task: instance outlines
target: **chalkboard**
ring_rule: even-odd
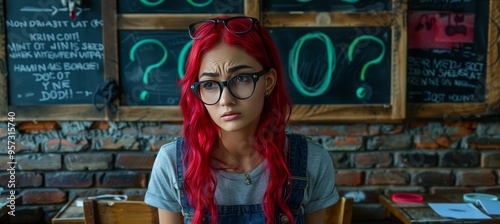
[[[39,0],[37,1],[7,1],[6,6],[7,56],[9,92],[9,105],[67,104],[88,104],[93,102],[93,96],[97,86],[103,82],[103,54],[101,8],[100,0],[93,0],[83,1],[82,5],[76,7],[76,18],[71,21],[68,8],[63,6],[59,0]],[[98,98],[98,102],[102,102],[102,98]]]
[[[448,1],[442,1],[438,0],[430,1],[409,0],[408,25],[407,91],[407,103],[426,103],[485,102],[486,83],[489,12],[489,1],[466,0]]]
[[[295,1],[285,0],[270,0],[268,1],[263,1],[263,11],[283,12],[294,11],[331,11],[354,12],[383,11],[387,11],[391,10],[392,6],[392,0],[332,0],[328,1],[322,0]]]
[[[118,0],[118,13],[217,13],[222,14],[226,13],[243,14],[244,6],[243,0],[194,0],[177,0],[173,1],[169,0]]]
[[[340,104],[391,104],[391,51],[392,32],[390,27],[363,27],[303,28],[271,28],[270,32],[278,48],[285,73],[285,80],[294,104],[322,105],[329,104],[335,105]]]
[[[120,83],[122,90],[121,104],[126,105],[178,105],[180,98],[180,91],[177,85],[177,81],[183,77],[184,71],[184,64],[192,42],[186,30],[149,30],[147,31],[119,31],[120,65]]]

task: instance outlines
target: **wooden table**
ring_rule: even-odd
[[[479,209],[492,218],[488,220],[469,220],[446,218],[441,216],[435,212],[432,208],[428,206],[428,203],[462,203],[464,202],[462,198],[463,194],[445,194],[439,195],[427,194],[423,194],[424,198],[424,201],[420,203],[408,203],[394,202],[390,199],[392,195],[379,195],[379,202],[387,209],[387,217],[391,218],[392,223],[416,224],[425,223],[453,223],[457,224],[460,223],[464,224],[489,223],[500,223],[500,215],[489,215],[481,208]]]
[[[10,216],[12,215],[7,214],[11,211],[12,211],[10,207],[8,207],[11,203],[12,199],[8,199],[12,197],[11,195],[3,194],[1,195],[0,196],[0,223],[10,223]],[[15,195],[13,200],[14,202],[13,206],[17,206],[21,205],[22,201],[22,196],[20,195]]]
[[[70,201],[56,214],[52,220],[52,224],[85,224],[85,218],[84,211],[83,202],[87,197],[77,197]],[[132,195],[134,196],[129,196],[127,200],[138,201],[144,201],[144,195]]]

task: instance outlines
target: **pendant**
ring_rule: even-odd
[[[245,175],[245,179],[244,177],[243,181],[246,185],[250,185],[251,183],[251,179],[249,174],[243,174]]]

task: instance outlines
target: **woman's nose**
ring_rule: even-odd
[[[232,105],[235,103],[236,99],[230,92],[228,88],[227,87],[223,87],[220,100],[219,103],[221,106],[225,106]]]

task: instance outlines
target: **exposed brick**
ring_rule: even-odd
[[[12,160],[11,160],[9,156],[10,155],[0,155],[0,169],[1,171],[5,171],[5,170],[10,168],[11,166],[12,165],[16,165],[14,164],[9,164],[9,162],[16,162]]]
[[[476,121],[467,121],[460,119],[456,119],[453,121],[446,121],[446,118],[444,123],[443,121],[443,125],[451,127],[459,127],[472,130],[476,130],[478,127],[478,122]],[[448,120],[450,120],[449,118]]]
[[[449,171],[430,170],[427,170],[423,171],[419,171],[413,172],[413,174],[412,183],[416,185],[423,186],[453,186],[454,184],[454,175]]]
[[[482,137],[476,136],[469,136],[467,139],[467,143],[470,148],[483,149],[500,149],[500,136],[480,136]]]
[[[475,191],[471,188],[463,187],[449,187],[437,186],[435,187],[430,187],[430,193],[435,194],[442,194],[459,193],[463,194],[466,193],[471,193]]]
[[[387,135],[400,134],[403,132],[404,128],[404,126],[400,124],[386,124],[382,125],[376,124],[370,124],[369,127],[369,135]]]
[[[37,154],[23,155],[19,155],[15,158],[18,163],[18,168],[21,170],[58,170],[62,168],[61,155],[55,154],[50,154],[46,153],[48,154]]]
[[[93,173],[87,172],[53,172],[45,174],[45,187],[52,187],[75,188],[83,188],[92,186],[93,182],[93,177],[94,177]]]
[[[493,122],[489,123],[483,122],[485,123],[479,123],[477,127],[476,133],[479,135],[500,135],[500,123],[495,123]]]
[[[39,152],[40,150],[40,141],[39,143],[36,139],[36,134],[31,135],[27,134],[23,134],[20,138],[17,138],[16,145],[16,151],[17,153],[22,152]]]
[[[294,132],[306,135],[329,136],[368,136],[368,129],[367,125],[363,124],[349,124],[347,125],[294,125],[293,128],[296,131]]]
[[[350,168],[352,167],[350,158],[349,153],[335,152],[329,152],[329,154],[332,159],[335,169],[341,169]]]
[[[180,136],[182,133],[183,127],[182,125],[174,124],[163,124],[159,125],[151,126],[146,126],[141,128],[143,134],[148,135],[165,135]]]
[[[481,154],[479,152],[470,150],[452,150],[454,151],[449,151],[445,152],[441,155],[440,164],[441,167],[474,167],[479,166],[480,162],[480,158]]]
[[[151,151],[155,151],[156,152],[160,150],[162,146],[168,143],[169,143],[175,139],[176,138],[173,138],[171,139],[166,140],[162,139],[155,139],[150,142],[150,147]]]
[[[353,162],[357,168],[364,168],[383,167],[390,167],[392,163],[392,158],[390,153],[384,152],[369,152],[365,153],[357,153],[353,155]]]
[[[425,121],[411,121],[409,122],[408,123],[408,127],[411,129],[421,129],[426,126],[427,126],[429,122]]]
[[[335,184],[338,186],[352,186],[359,185],[363,184],[364,180],[364,173],[361,171],[337,171],[334,176]]]
[[[416,148],[427,149],[449,148],[450,148],[453,143],[457,144],[459,142],[460,138],[461,137],[455,136],[450,136],[440,135],[436,136],[432,135],[417,135],[415,136],[414,137],[414,143]]]
[[[361,137],[355,137],[341,136],[337,136],[339,137],[327,138],[326,138],[323,145],[324,145],[327,150],[338,151],[346,150],[349,151],[359,150],[363,148],[363,143],[364,145],[363,138]]]
[[[81,153],[77,154],[69,154],[64,156],[64,163],[67,169],[70,170],[105,170],[111,168],[112,154],[104,153]]]
[[[156,154],[136,153],[121,153],[117,155],[116,160],[116,168],[125,169],[140,169],[151,170],[152,167],[156,157]]]
[[[94,121],[90,127],[90,129],[97,129],[106,130],[110,128],[109,122],[105,121],[95,121],[95,123]]]
[[[437,167],[438,163],[438,156],[435,152],[420,150],[416,150],[412,152],[400,152],[395,154],[395,165],[398,167]]]
[[[10,224],[22,224],[47,223],[45,222],[44,221],[44,212],[42,207],[38,206],[20,206],[16,205],[16,209],[15,216],[11,216],[10,219]]]
[[[453,136],[463,136],[472,134],[474,131],[473,129],[461,126],[457,125],[459,126],[447,126],[444,131],[446,135]]]
[[[100,149],[109,150],[123,150],[121,149],[130,150],[138,150],[139,148],[139,144],[136,144],[136,140],[137,141],[135,137],[128,136],[124,136],[117,139],[113,137],[98,137],[93,139],[93,144],[92,149],[96,150]]]
[[[491,171],[457,171],[456,175],[457,181],[457,186],[491,186],[497,184],[497,178],[495,174]]]
[[[371,171],[367,173],[367,184],[374,185],[402,185],[409,184],[410,180],[410,176],[406,171],[396,170],[389,170],[387,171]]]
[[[22,194],[23,204],[52,204],[63,203],[67,201],[66,193],[63,191],[57,189],[53,189],[45,188],[43,189],[31,189],[25,190],[20,194]]]
[[[1,127],[0,125],[0,140],[1,138],[3,142],[3,138],[7,137],[9,135],[8,133],[8,129],[6,125],[2,125]]]
[[[39,121],[35,122],[23,122],[18,125],[17,129],[22,133],[36,133],[45,132],[49,131],[60,130],[61,128],[57,122],[53,121]]]
[[[67,139],[63,139],[55,138],[47,141],[43,144],[43,148],[45,152],[77,152],[82,151],[88,148],[90,143],[86,140],[84,139],[77,142],[72,142]]]
[[[41,174],[40,173],[30,172],[16,172],[13,176],[9,173],[2,172],[0,175],[0,186],[7,188],[10,184],[13,188],[34,187],[39,187],[41,186],[43,182],[43,178]]]
[[[146,187],[147,177],[146,173],[142,173],[129,171],[124,171],[122,172],[117,172],[97,173],[98,182],[98,186],[100,187],[123,188],[127,187],[131,188],[135,187],[144,188]]]
[[[60,121],[59,124],[61,127],[62,132],[66,135],[70,135],[81,134],[88,130],[92,124],[92,122],[90,121]]]
[[[483,152],[482,155],[482,159],[481,166],[487,168],[500,168],[500,151],[497,151],[493,152]]]
[[[370,150],[374,150],[376,149],[383,150],[408,149],[410,147],[411,143],[411,136],[410,136],[406,134],[398,134],[396,135],[388,135],[372,137],[373,138],[368,139],[367,144],[367,149]]]

